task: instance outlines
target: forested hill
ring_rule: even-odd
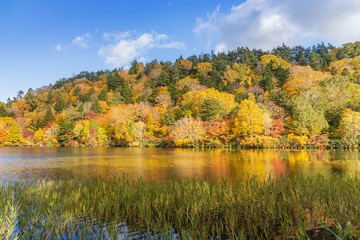
[[[173,63],[153,61],[145,64],[133,60],[129,70],[115,69],[113,71],[83,72],[71,78],[59,80],[55,84],[35,90],[30,89],[24,94],[21,90],[16,97],[6,103],[0,103],[0,146],[28,145],[33,146],[104,146],[217,147],[357,147],[360,141],[360,41],[337,47],[321,44],[308,49],[300,46],[290,48],[284,45],[269,52],[255,49],[241,48],[225,53],[213,54],[203,54],[185,59],[181,57]]]

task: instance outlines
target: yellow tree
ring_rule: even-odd
[[[196,120],[190,117],[186,117],[181,119],[177,122],[177,123],[171,135],[174,139],[174,142],[176,146],[186,146],[195,147],[202,139],[205,133],[205,130],[202,123],[200,119],[196,119]]]
[[[215,99],[219,102],[219,106],[224,110],[224,114],[226,114],[230,113],[232,109],[238,105],[235,101],[235,96],[231,94],[223,92],[219,92],[219,91],[213,88],[209,89],[204,89],[196,91],[192,91],[185,94],[181,103],[182,106],[187,106],[190,110],[193,115],[196,116],[201,112],[203,105],[204,107],[204,102],[211,99]]]
[[[233,132],[238,136],[246,138],[248,137],[252,138],[256,135],[261,134],[265,129],[262,110],[259,107],[254,101],[245,99],[240,103],[239,110],[234,119],[234,127]]]
[[[290,97],[294,97],[296,96],[301,92],[305,91],[318,82],[330,76],[330,74],[328,73],[324,73],[320,71],[315,71],[309,66],[295,66],[290,69],[290,77],[288,82],[283,86],[284,90],[288,93]]]
[[[47,140],[44,130],[41,128],[40,128],[35,132],[34,136],[34,140],[36,145],[40,145],[45,141]]]
[[[272,64],[272,68],[277,68],[282,67],[280,68],[288,69],[290,68],[290,64],[281,58],[279,58],[276,56],[271,54],[267,54],[262,56],[261,57],[260,63],[264,65],[265,66],[271,63]]]
[[[360,112],[353,111],[350,109],[345,109],[343,113],[342,118],[340,122],[340,127],[343,133],[343,136],[348,139],[350,140],[354,140],[360,136]]]
[[[193,65],[193,64],[190,60],[186,59],[187,60],[183,59],[181,60],[180,60],[179,64],[178,62],[179,66],[180,66],[184,69],[188,71],[190,71]]]
[[[192,78],[189,76],[186,77],[181,79],[177,82],[176,82],[175,86],[178,91],[181,91],[186,86],[190,89],[191,89],[195,86],[200,84],[197,78]]]
[[[20,126],[13,118],[7,117],[1,117],[0,120],[0,145],[19,145],[23,142],[22,131]]]
[[[203,77],[203,78],[207,77],[208,73],[212,71],[212,64],[209,62],[201,62],[197,64],[196,68],[197,72],[197,76],[199,77]]]
[[[350,75],[354,75],[355,72],[359,73],[360,69],[360,56],[358,56],[354,58],[345,58],[331,63],[329,67],[330,71],[333,73],[339,74],[339,75],[344,73],[345,68],[346,69]]]
[[[159,87],[158,90],[158,94],[155,100],[158,106],[159,106],[163,108],[167,108],[168,106],[172,104],[171,97],[171,96],[168,90],[168,87]]]

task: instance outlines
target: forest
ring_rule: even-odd
[[[90,72],[84,71],[73,77],[60,79],[53,84],[34,90],[29,88],[26,93],[20,90],[16,96],[4,103],[0,102],[0,146],[80,147],[101,146],[148,147],[243,148],[357,148],[360,143],[360,42],[342,44],[341,48],[322,43],[306,48],[301,46],[291,47],[283,45],[268,51],[242,47],[228,52],[194,55],[187,58],[179,57],[174,63],[154,60],[145,64],[134,60],[128,69],[119,69]]]

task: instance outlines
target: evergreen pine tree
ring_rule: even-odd
[[[278,83],[281,88],[284,84],[285,84],[289,77],[290,73],[289,69],[285,69],[281,67],[280,67],[276,70],[276,74],[275,75],[278,79]]]
[[[224,87],[224,91],[232,94],[236,91],[235,90],[233,84],[229,81],[227,81],[227,83]]]
[[[298,62],[300,66],[306,66],[307,64],[307,60],[303,53],[301,51],[300,55],[299,60]]]
[[[179,98],[180,96],[180,94],[176,89],[173,83],[170,83],[168,86],[168,91],[170,92],[171,98],[175,103]]]
[[[132,93],[128,83],[124,82],[123,83],[121,89],[121,94],[123,98],[125,104],[129,104],[132,103]]]
[[[72,139],[72,135],[71,133],[74,128],[74,124],[72,121],[68,120],[63,120],[63,119],[58,122],[59,128],[58,136],[57,136],[60,146],[65,146],[67,142],[71,140]]]
[[[112,73],[108,75],[107,80],[107,84],[112,91],[114,91],[121,86],[122,82],[123,82],[119,75],[117,71],[113,71]]]
[[[217,120],[222,119],[224,113],[224,109],[223,108],[217,99],[213,98],[209,98],[211,99],[206,99],[202,105],[201,110],[199,115],[203,121],[213,121]]]
[[[55,118],[52,112],[51,107],[48,107],[48,108],[45,115],[44,119],[41,125],[41,127],[45,127],[49,122],[53,122],[55,119]]]
[[[81,103],[78,108],[78,112],[79,112],[81,118],[84,118],[85,113],[84,112],[84,107],[83,103]]]
[[[156,98],[159,92],[157,89],[153,89],[151,95],[149,97],[148,101],[154,106],[156,103]]]
[[[103,88],[100,92],[98,96],[98,99],[101,101],[106,101],[107,99],[107,92],[105,88]]]
[[[96,114],[100,114],[102,109],[101,108],[98,98],[94,98],[94,99],[92,103],[91,108],[90,110],[95,112]]]
[[[4,106],[2,105],[0,105],[0,117],[4,117],[7,116],[7,112]]]
[[[274,89],[275,88],[273,80],[274,76],[274,75],[271,70],[270,64],[268,64],[265,69],[263,73],[262,79],[261,79],[259,83],[260,87],[262,87],[265,91],[269,91]]]
[[[55,103],[54,108],[57,113],[59,113],[64,109],[66,104],[65,103],[65,102],[61,96],[61,94],[57,99]]]
[[[128,72],[130,74],[136,74],[137,72],[137,68],[138,64],[137,60],[135,60],[131,62],[131,65]]]
[[[175,125],[176,122],[174,112],[172,107],[170,105],[167,109],[167,110],[163,117],[162,121],[164,125],[169,126]]]
[[[80,91],[81,91],[79,87],[77,86],[76,86],[73,91],[73,95],[75,96],[79,96],[80,95]]]

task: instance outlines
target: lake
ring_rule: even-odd
[[[140,176],[146,179],[155,179],[164,180],[172,178],[200,177],[218,179],[224,177],[237,178],[247,173],[264,176],[271,174],[275,177],[287,174],[291,176],[298,174],[347,174],[352,175],[360,171],[360,151],[340,151],[322,150],[318,151],[292,150],[226,150],[220,149],[210,150],[188,149],[131,148],[0,148],[0,178],[13,180],[26,179],[37,179],[46,178],[54,180],[77,179],[91,178],[95,176],[106,177],[126,174],[133,179]]]

